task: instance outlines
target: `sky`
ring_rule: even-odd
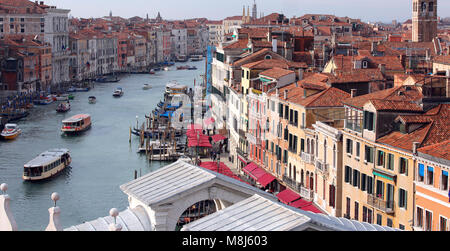
[[[150,18],[155,18],[159,10],[163,19],[173,20],[176,19],[187,19],[197,17],[203,17],[212,20],[221,20],[229,16],[242,15],[243,6],[250,6],[250,15],[253,2],[253,0],[44,0],[44,4],[55,5],[59,8],[70,9],[71,11],[70,15],[74,17],[81,17],[86,18],[107,16],[111,10],[113,15],[128,18],[135,16],[145,17],[148,14]],[[256,0],[258,7],[258,17],[262,11],[265,16],[274,12],[281,13],[290,18],[294,16],[298,17],[307,14],[331,14],[342,17],[346,16],[360,19],[365,22],[372,21],[392,22],[394,19],[399,22],[403,22],[411,18],[412,12],[412,0],[317,0]],[[450,0],[438,0],[438,15],[442,17],[446,17],[450,16]]]

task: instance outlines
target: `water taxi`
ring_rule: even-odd
[[[61,103],[57,106],[56,111],[60,113],[68,112],[71,108],[71,106],[69,102],[64,102],[62,103]]]
[[[143,87],[144,90],[152,89],[152,86],[149,84],[144,84]]]
[[[91,127],[91,119],[90,115],[86,114],[80,114],[72,117],[68,119],[62,121],[63,125],[61,129],[63,133],[70,134],[75,134],[83,132],[87,130]]]
[[[22,129],[18,128],[17,124],[6,124],[0,135],[5,139],[8,140],[12,140],[16,138],[16,137],[20,135]]]
[[[193,55],[189,58],[191,58],[191,61],[199,61],[203,60],[203,55]]]
[[[71,157],[68,149],[54,149],[52,150],[46,151],[24,165],[23,180],[33,181],[46,179],[51,177],[55,175],[63,170],[70,165],[71,161]]]
[[[95,104],[96,102],[96,97],[95,96],[91,96],[87,99],[89,100],[89,104]]]
[[[115,97],[119,97],[123,96],[123,89],[119,87],[113,92],[113,96]]]
[[[40,97],[40,99],[36,100],[35,100],[32,102],[36,105],[48,105],[54,102],[53,98],[49,97]]]

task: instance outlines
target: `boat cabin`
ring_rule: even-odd
[[[91,124],[91,119],[90,115],[86,114],[80,114],[72,117],[68,119],[62,121],[63,125],[62,127],[62,131],[67,133],[76,132],[81,132],[90,128]]]
[[[46,151],[24,165],[23,180],[41,180],[52,176],[61,171],[71,163],[71,158],[68,149],[55,149]]]

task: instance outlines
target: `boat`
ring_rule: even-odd
[[[7,120],[9,122],[16,121],[29,115],[29,112],[25,109],[21,108],[23,109],[18,109],[7,111],[2,111],[4,112],[0,113],[0,116]]]
[[[187,70],[197,70],[197,67],[196,66],[192,66],[192,67],[187,68]]]
[[[161,68],[159,67],[157,67],[152,70],[156,72],[157,71],[161,71]]]
[[[114,76],[103,76],[96,79],[96,82],[103,83],[115,83],[120,81],[120,79],[116,76],[112,75]]]
[[[177,55],[176,61],[179,62],[187,62],[188,61],[188,57],[185,55],[179,55],[178,57]]]
[[[191,66],[188,65],[184,65],[186,66],[179,66],[178,65],[177,70],[185,70],[189,68]]]
[[[88,87],[71,87],[66,91],[69,92],[87,92],[91,89]]]
[[[20,135],[22,129],[18,128],[17,124],[6,124],[0,135],[5,139],[8,140],[12,140],[16,138],[16,137]]]
[[[63,120],[62,123],[63,124],[61,129],[63,133],[70,134],[77,134],[83,132],[87,130],[91,127],[91,116],[88,114],[79,114],[67,119]]]
[[[201,55],[192,55],[191,57],[190,55],[191,61],[199,61],[203,60],[203,56]]]
[[[164,69],[163,67],[164,71],[169,71],[169,67],[164,67]]]
[[[121,87],[119,87],[113,92],[113,96],[115,97],[119,97],[123,96],[123,91]]]
[[[171,82],[166,85],[166,90],[165,94],[168,95],[186,94],[187,92],[188,87],[185,85],[181,85],[179,84],[175,81]]]
[[[55,101],[68,101],[69,99],[69,94],[65,94],[61,95],[52,95],[52,97],[53,97]]]
[[[96,102],[96,97],[94,96],[90,96],[88,99],[90,104],[95,104]]]
[[[149,74],[152,75],[156,74],[155,73],[155,71],[151,70],[150,70]]]
[[[40,99],[36,100],[35,100],[32,102],[36,105],[48,105],[54,102],[55,101],[51,98],[47,97],[40,97]]]
[[[58,113],[62,113],[67,112],[71,109],[71,106],[69,102],[62,102],[64,103],[60,103],[57,107],[56,110]]]
[[[71,94],[69,94],[68,97],[69,100],[74,100],[75,96]]]
[[[143,87],[144,90],[152,89],[152,86],[149,84],[144,84]]]
[[[70,165],[71,161],[70,153],[68,149],[53,149],[42,153],[38,156],[24,165],[24,170],[22,178],[27,181],[34,181],[46,179],[56,175]]]

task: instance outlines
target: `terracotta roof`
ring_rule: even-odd
[[[362,109],[362,108],[368,101],[373,100],[384,100],[403,101],[414,102],[422,99],[423,95],[417,87],[411,86],[400,86],[398,87],[392,88],[356,97],[345,100],[344,103],[351,106]]]
[[[352,71],[343,73],[339,73],[335,76],[330,76],[329,81],[328,83],[332,84],[351,83],[372,82],[380,81],[384,81],[385,79],[383,75],[379,69],[353,69]]]
[[[370,101],[373,105],[377,111],[396,111],[401,112],[399,111],[412,112],[422,112],[423,110],[421,106],[416,103],[412,101],[387,100],[377,99],[371,99]]]
[[[343,107],[342,101],[350,97],[351,95],[339,89],[331,87],[327,89],[306,97],[304,97],[304,91],[307,89],[295,84],[291,84],[286,86],[279,89],[279,98],[282,100],[301,105],[301,106],[310,108],[319,107]],[[286,90],[288,91],[287,95],[287,99],[284,98],[284,94]]]
[[[442,56],[436,56],[433,61],[436,63],[445,64],[450,65],[450,55],[444,55]]]
[[[264,71],[260,73],[260,76],[266,76],[274,79],[278,79],[284,76],[291,74],[295,74],[295,72],[291,70],[288,70],[277,67],[274,67],[274,68]]]
[[[45,9],[43,8],[49,7],[45,5],[41,6],[37,4],[34,2],[26,0],[0,0],[0,13],[17,14],[41,14],[45,13]]]
[[[409,123],[417,124],[417,121],[421,121],[418,124],[424,124],[416,130],[410,133],[393,132],[379,139],[379,142],[391,145],[402,149],[411,150],[413,142],[418,142],[420,143],[419,147],[426,147],[446,141],[450,140],[450,104],[441,104],[421,115],[403,115],[398,117],[399,120],[408,122]]]
[[[243,49],[248,48],[248,39],[239,39],[239,40],[224,47],[222,48],[225,49]]]
[[[418,149],[418,152],[426,154],[443,159],[450,160],[450,140],[448,140],[443,142],[432,145],[431,145],[424,147]]]
[[[266,59],[262,60],[246,64],[241,67],[255,70],[258,69],[263,70],[270,69],[274,67],[280,67],[278,68],[288,69],[289,67],[288,63],[286,61],[277,59]]]

